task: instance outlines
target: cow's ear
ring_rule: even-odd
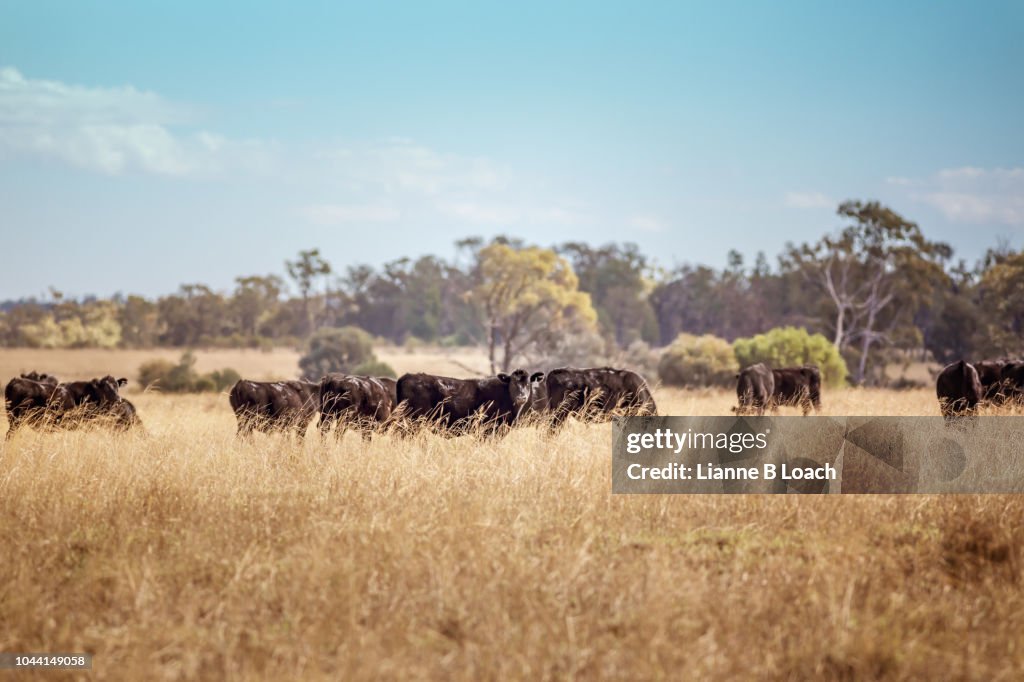
[[[128,383],[128,379],[123,377],[118,379],[117,380],[117,385],[120,386],[124,386]]]
[[[530,376],[530,381],[534,383],[539,382],[544,379],[544,372],[535,372]]]
[[[509,383],[509,382],[511,378],[509,375],[503,373],[499,373],[497,376],[498,379],[504,383]]]

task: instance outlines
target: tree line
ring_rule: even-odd
[[[1024,311],[1024,254],[997,244],[973,267],[955,258],[950,245],[928,239],[917,224],[878,202],[845,201],[837,209],[844,226],[812,243],[787,244],[772,264],[762,252],[749,265],[738,251],[730,251],[724,269],[691,265],[665,270],[629,242],[597,246],[573,241],[544,248],[512,237],[461,239],[451,260],[431,255],[398,259],[378,267],[359,265],[337,270],[314,248],[285,262],[284,274],[239,276],[232,291],[216,291],[201,283],[183,284],[177,292],[154,299],[134,295],[70,300],[54,289],[46,299],[6,302],[0,311],[0,345],[43,347],[264,347],[304,344],[318,328],[358,327],[387,342],[401,344],[416,340],[450,346],[487,347],[493,369],[507,369],[516,362],[581,364],[628,354],[656,352],[683,334],[713,335],[729,342],[787,325],[827,336],[851,369],[849,380],[860,385],[885,383],[884,367],[895,360],[977,358],[1019,354]]]

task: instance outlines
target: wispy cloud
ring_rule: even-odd
[[[821,192],[787,192],[784,198],[784,205],[791,208],[804,209],[822,209],[835,208],[838,202],[835,201]]]
[[[0,73],[0,157],[40,157],[93,172],[111,175],[138,173],[167,177],[224,176],[239,171],[273,171],[293,185],[318,195],[318,202],[294,198],[295,211],[312,225],[381,224],[400,222],[407,216],[430,217],[483,226],[576,225],[588,221],[586,206],[555,200],[529,178],[517,177],[511,170],[485,157],[445,152],[407,138],[394,137],[367,141],[317,141],[314,147],[255,139],[236,139],[200,128],[196,111],[160,95],[130,87],[90,87],[27,77],[15,68],[1,68]],[[640,229],[661,230],[653,219],[638,224]]]
[[[917,184],[917,181],[907,177],[899,176],[890,176],[885,179],[886,184],[905,187]]]
[[[952,222],[980,224],[997,224],[1011,226],[1024,226],[1024,168],[986,168],[965,166],[940,170],[931,177],[912,181],[906,185],[914,189],[909,195],[911,200],[933,206]]]
[[[354,205],[318,204],[304,207],[300,212],[312,223],[320,225],[329,225],[379,223],[387,223],[399,220],[401,216],[401,211],[394,207],[382,205]]]
[[[629,227],[640,231],[657,233],[662,232],[666,229],[666,225],[662,219],[651,215],[635,215],[629,218],[628,223]]]
[[[193,113],[186,107],[170,102],[156,94],[129,87],[93,88],[25,77],[16,68],[0,68],[0,155],[28,155],[54,159],[92,171],[114,175],[134,171],[173,176],[222,170],[230,166],[264,167],[268,160],[268,147],[262,142],[232,140],[201,130],[179,130],[193,120]]]
[[[510,173],[487,159],[441,152],[404,138],[391,138],[386,140],[360,145],[336,145],[315,154],[328,171],[342,184],[355,189],[373,188],[390,192],[406,192],[432,198],[452,191],[500,191],[508,186]]]

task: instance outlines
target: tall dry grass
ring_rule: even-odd
[[[1023,504],[1017,497],[844,497],[612,496],[610,492],[610,426],[570,424],[555,438],[533,427],[500,439],[382,436],[367,445],[354,433],[321,442],[312,430],[305,443],[263,434],[239,443],[225,396],[165,396],[147,393],[134,398],[149,435],[118,436],[99,431],[17,434],[0,453],[0,651],[92,651],[95,679],[454,679],[618,677],[728,679],[752,675],[786,679],[949,678],[1013,679],[1024,666],[1024,601],[1020,582]],[[830,409],[934,413],[924,395],[854,392],[829,397]],[[663,410],[681,414],[729,408],[729,394],[658,393]]]

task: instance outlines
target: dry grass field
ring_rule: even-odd
[[[1019,679],[1024,666],[1024,594],[1021,589],[1024,501],[1015,496],[611,496],[610,425],[571,424],[555,438],[532,426],[501,439],[380,436],[367,446],[352,432],[337,442],[259,435],[238,443],[224,395],[170,396],[149,392],[133,395],[147,435],[88,431],[40,433],[25,429],[0,448],[0,651],[93,652],[95,679],[740,679]],[[141,354],[67,355],[26,351],[24,355],[0,354],[0,379],[26,368],[46,368],[69,378],[106,372],[133,377]],[[826,393],[826,414],[938,414],[932,391],[848,391]],[[250,376],[291,375],[283,352],[200,354],[201,370],[230,365]],[[655,395],[664,414],[726,414],[735,397],[726,392],[660,391]],[[416,368],[460,374],[440,352],[422,356],[380,354],[400,372]],[[34,679],[61,679],[61,674],[38,672]]]

